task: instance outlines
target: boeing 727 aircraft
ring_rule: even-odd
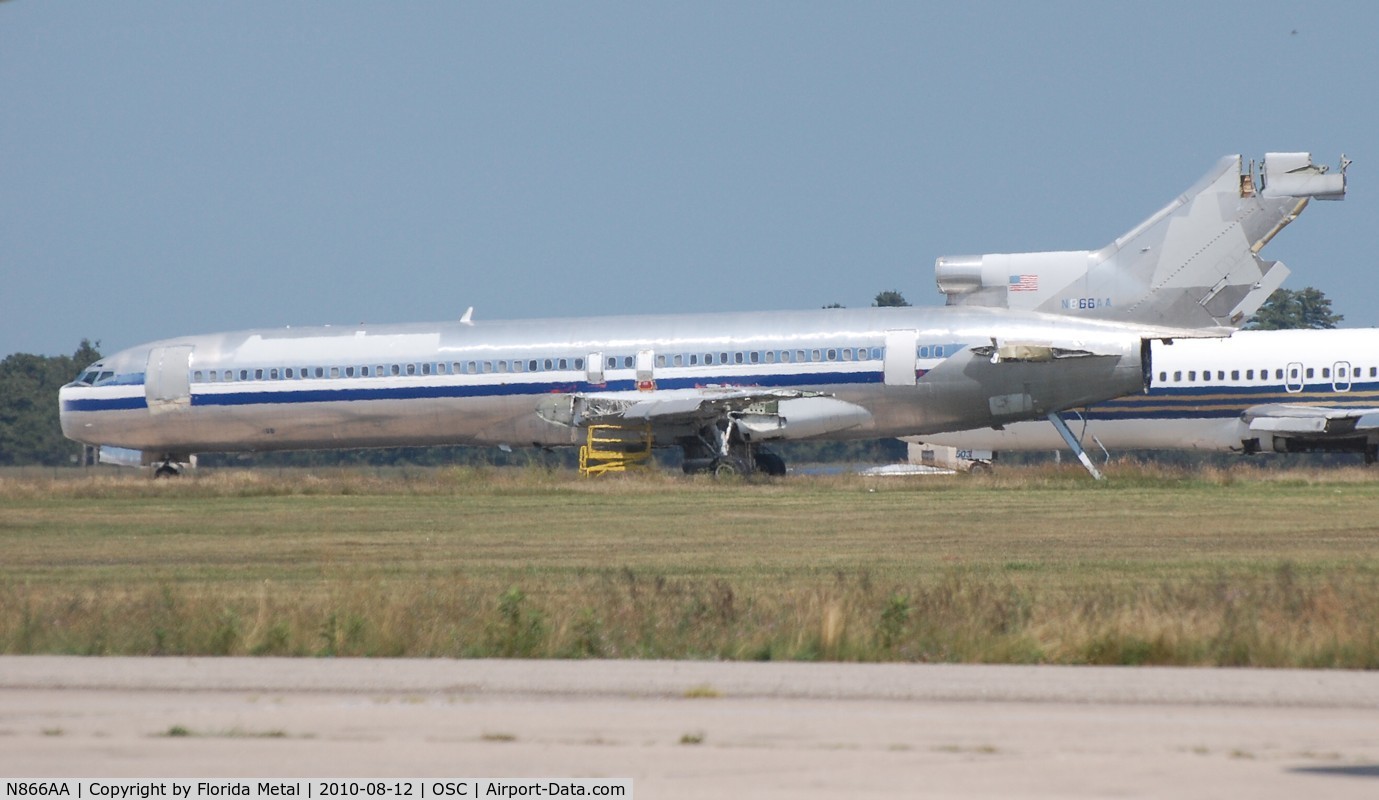
[[[1224,335],[1266,297],[1255,290],[1287,270],[1254,254],[1313,197],[1343,197],[1345,172],[1328,174],[1305,154],[1269,154],[1258,173],[1231,156],[1183,196],[1102,251],[1084,251],[1082,277],[1071,276],[1060,256],[1057,280],[1098,293],[1099,302],[1075,315],[1023,309],[992,292],[972,292],[981,301],[933,309],[897,308],[488,322],[471,316],[449,323],[253,330],[167,339],[126,349],[91,365],[59,394],[63,432],[81,443],[136,450],[140,463],[173,473],[195,453],[445,444],[580,445],[599,426],[638,433],[644,445],[679,445],[689,467],[725,472],[785,472],[782,461],[760,447],[773,439],[868,438],[925,434],[1045,418],[1076,444],[1057,412],[1143,391],[1150,379],[1150,341]],[[1051,254],[1021,254],[1004,258],[1032,271]],[[992,270],[978,263],[977,284]],[[1018,291],[1013,273],[1005,291]]]
[[[1104,402],[1068,415],[1081,440],[1114,449],[1186,449],[1245,453],[1348,452],[1363,454],[1368,465],[1379,459],[1379,329],[1341,330],[1243,331],[1225,339],[1183,341],[1153,345],[1154,380],[1146,394]],[[1062,438],[1049,435],[1040,426],[1017,422],[1000,430],[974,430],[921,437],[927,443],[990,451],[1046,450],[1063,446]]]

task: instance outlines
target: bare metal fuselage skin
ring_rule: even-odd
[[[300,328],[246,331],[182,337],[130,348],[101,360],[60,394],[63,433],[74,440],[178,457],[194,453],[452,444],[572,445],[582,443],[587,432],[570,420],[569,405],[579,398],[647,400],[753,386],[782,392],[775,431],[764,438],[793,439],[889,437],[997,425],[1143,391],[1148,350],[1138,330],[1123,324],[987,308],[873,309]],[[992,344],[1007,342],[1044,342],[1088,357],[1048,359],[994,358]],[[680,424],[652,418],[659,442],[686,432]]]

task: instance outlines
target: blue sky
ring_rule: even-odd
[[[406,3],[81,3],[16,0],[0,3],[0,352],[71,353],[83,337],[100,340],[106,352],[156,338],[247,327],[457,319],[472,304],[477,318],[867,306],[878,291],[897,288],[915,304],[939,304],[932,267],[938,255],[1100,247],[1168,202],[1224,155],[1306,150],[1323,164],[1353,157],[1349,199],[1315,204],[1263,252],[1294,270],[1287,287],[1318,286],[1351,326],[1379,326],[1379,291],[1369,237],[1379,217],[1379,4],[1369,3]]]

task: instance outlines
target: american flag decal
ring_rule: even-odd
[[[1008,291],[1014,292],[1031,291],[1038,291],[1038,274],[1009,275]]]

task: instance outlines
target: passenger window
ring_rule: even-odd
[[[255,380],[262,380],[264,376],[264,371],[261,369],[256,369],[254,373]]]
[[[923,345],[918,348],[918,357],[925,359],[930,358],[930,347],[927,345]]]
[[[1305,372],[1306,378],[1314,378],[1314,368],[1306,368]]]
[[[771,364],[777,363],[776,362],[777,355],[776,351],[765,351],[765,359],[766,363]]]
[[[790,363],[792,359],[791,351],[785,350],[780,352],[780,359],[781,363]]]
[[[664,355],[657,355],[655,358],[655,366],[658,368],[664,368],[666,365],[666,359]]]
[[[203,374],[201,370],[197,370],[192,372],[192,381],[197,383],[203,382]]]
[[[1254,380],[1254,369],[1250,369],[1246,371],[1246,380]]]
[[[827,360],[831,362],[838,360],[837,349],[827,349]]]
[[[270,371],[270,379],[275,380],[279,379],[279,368],[271,368]]]
[[[1159,372],[1159,380],[1161,383],[1167,381],[1167,373],[1163,371]]]
[[[612,369],[616,368],[616,358],[611,356],[606,359],[606,369]]]
[[[817,362],[821,360],[821,350],[816,349],[811,352],[811,360]]]
[[[1188,371],[1188,381],[1195,381],[1197,375],[1196,371]]]
[[[1240,380],[1240,374],[1238,370],[1233,370],[1231,373],[1231,380]]]
[[[558,370],[569,370],[569,360],[566,358],[559,358],[557,364]]]
[[[673,358],[673,366],[678,367],[683,366],[683,355],[679,354],[675,354]]]
[[[1275,380],[1283,380],[1283,369],[1275,369]],[[1293,376],[1296,377],[1295,371]]]
[[[1330,368],[1322,368],[1322,377],[1327,378],[1331,377],[1330,372],[1331,372]]]
[[[239,373],[239,378],[242,382],[248,380],[249,372],[246,370],[241,369]]]
[[[355,377],[355,367],[351,366],[345,368],[345,376],[351,378]]]
[[[1175,371],[1173,379],[1174,382],[1181,382],[1182,378],[1182,371]]]
[[[756,364],[760,363],[761,357],[760,351],[751,351],[749,354],[749,360],[751,364]]]

